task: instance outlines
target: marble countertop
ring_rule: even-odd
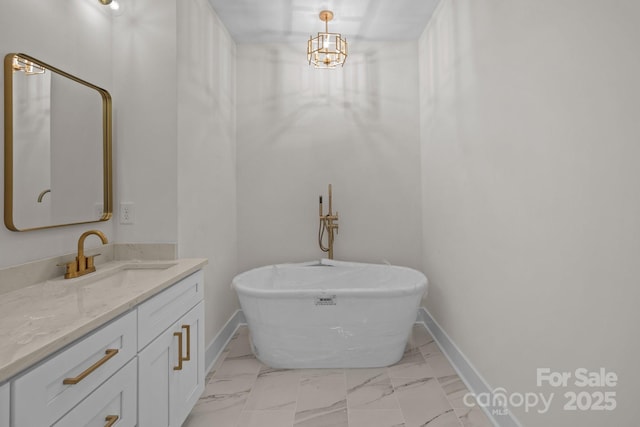
[[[207,263],[207,259],[178,259],[158,261],[113,261],[98,266],[96,272],[74,279],[65,279],[61,276],[0,295],[0,384],[91,331],[124,313],[183,278],[198,270]]]

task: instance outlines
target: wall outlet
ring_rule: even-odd
[[[134,224],[135,220],[135,214],[134,203],[130,202],[120,202],[120,224]]]

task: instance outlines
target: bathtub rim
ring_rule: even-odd
[[[283,263],[266,265],[247,270],[236,275],[232,280],[231,287],[237,292],[238,296],[243,295],[264,298],[288,298],[311,297],[322,295],[334,295],[342,297],[357,296],[378,298],[407,296],[420,294],[423,299],[428,290],[428,279],[425,274],[418,270],[409,267],[386,264],[380,264],[331,260],[323,258],[318,261],[309,261],[297,263]],[[380,266],[387,266],[394,269],[404,270],[419,275],[421,281],[411,286],[406,286],[399,289],[371,288],[325,288],[303,289],[264,289],[252,287],[238,282],[243,276],[255,271],[275,267],[333,266],[360,267],[369,265]]]

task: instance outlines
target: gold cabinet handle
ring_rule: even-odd
[[[178,365],[173,367],[173,370],[182,370],[182,364],[183,360],[182,353],[182,332],[174,332],[173,336],[179,337],[178,338]]]
[[[104,427],[110,427],[114,425],[117,421],[119,418],[119,416],[117,415],[110,415],[105,417],[105,421],[107,421],[107,422]]]
[[[186,347],[187,345],[186,353],[186,357],[183,358],[184,361],[190,361],[190,346],[191,348],[190,341],[190,325],[182,325],[182,329],[186,329]]]
[[[117,349],[107,349],[105,352],[105,356],[99,360],[76,377],[70,378],[65,378],[62,384],[69,385],[77,384],[98,368],[104,364],[110,359],[116,355],[120,351]]]

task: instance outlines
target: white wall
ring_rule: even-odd
[[[54,2],[45,2],[34,0],[0,1],[0,53],[2,57],[11,52],[23,52],[108,90],[112,90],[111,16],[99,3],[83,0],[62,0]],[[0,228],[0,268],[75,251],[80,234],[87,229],[87,225],[72,226],[45,230],[25,232],[10,232],[3,224]],[[113,222],[91,224],[91,227],[101,229],[112,241],[115,233]],[[100,245],[98,239],[86,242],[88,247]],[[4,172],[0,176],[1,189],[4,198]],[[4,151],[0,149],[0,161],[4,163]],[[0,123],[1,133],[5,132],[3,119]],[[4,89],[0,87],[0,97],[4,99]],[[3,103],[0,107],[0,115],[4,116]]]
[[[210,263],[205,267],[206,286],[205,291],[206,329],[205,341],[209,344],[238,307],[235,293],[230,287],[231,280],[237,271],[235,144],[235,44],[206,0],[178,1],[178,248],[180,257],[207,257]]]
[[[420,76],[424,269],[431,281],[427,307],[492,387],[504,387],[509,392],[556,392],[550,413],[545,415],[513,409],[524,426],[628,426],[637,424],[640,375],[636,360],[640,347],[637,337],[640,263],[640,193],[636,188],[640,178],[640,155],[638,110],[640,63],[638,51],[640,3],[628,0],[605,3],[593,0],[553,2],[545,1],[444,1],[420,40]],[[536,368],[571,372],[580,367],[617,372],[619,385],[609,389],[544,388],[536,386]],[[613,411],[563,411],[565,391],[616,391],[618,407]]]
[[[266,264],[317,259],[327,256],[318,248],[318,196],[322,193],[327,204],[327,184],[333,184],[334,209],[340,213],[339,230],[335,243],[336,259],[379,262],[385,259],[395,264],[419,267],[421,258],[420,223],[418,92],[416,42],[354,44],[344,69],[316,70],[306,64],[304,45],[238,45],[237,56],[237,123],[238,242],[240,270]]]
[[[230,288],[231,279],[236,272],[235,179],[235,44],[206,0],[177,1],[173,0],[136,0],[128,2],[122,1],[123,9],[114,19],[114,50],[118,52],[114,65],[114,78],[118,83],[115,95],[118,105],[114,120],[117,159],[116,208],[119,202],[133,202],[135,207],[135,224],[117,224],[119,242],[174,242],[178,244],[178,257],[206,257],[210,262],[205,268],[205,301],[206,313],[205,340],[209,344],[238,306],[235,294]]]
[[[177,8],[175,0],[122,0],[120,13],[114,17],[114,54],[113,70],[116,86],[113,94],[114,102],[114,128],[115,186],[114,208],[118,242],[177,242],[177,73]],[[135,224],[119,224],[119,202],[129,202],[134,204]]]
[[[235,45],[209,5],[203,0],[180,2],[173,0],[121,0],[121,10],[115,14],[95,1],[69,0],[54,3],[30,1],[0,2],[0,51],[4,54],[11,52],[24,52],[111,91],[113,101],[115,218],[110,222],[15,234],[0,226],[0,268],[75,251],[79,235],[90,227],[100,228],[112,242],[175,242],[181,257],[207,257],[210,263],[206,269],[207,343],[211,340],[237,307],[236,295],[229,289],[230,280],[236,272],[235,179]],[[119,201],[134,202],[136,223],[129,225],[118,224]],[[99,242],[87,241],[87,246],[98,246]],[[26,22],[30,31],[23,31]]]

